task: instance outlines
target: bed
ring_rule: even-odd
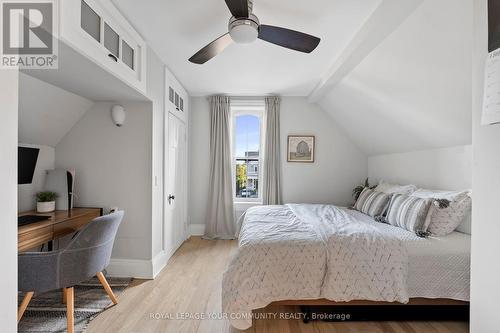
[[[239,329],[248,329],[252,324],[252,311],[276,302],[284,302],[288,304],[323,304],[343,302],[364,304],[364,302],[419,303],[434,299],[461,302],[469,300],[470,245],[470,235],[454,232],[447,236],[422,238],[409,231],[383,223],[376,222],[370,217],[354,210],[328,205],[302,205],[264,206],[251,208],[245,214],[240,233],[238,250],[232,258],[223,277],[222,292],[222,306],[232,325]]]

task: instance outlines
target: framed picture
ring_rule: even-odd
[[[315,136],[310,136],[288,135],[287,161],[290,162],[313,163],[315,158]]]

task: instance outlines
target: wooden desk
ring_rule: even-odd
[[[102,208],[73,208],[72,210],[66,211],[57,211],[50,213],[37,213],[34,211],[20,213],[19,216],[28,215],[36,215],[51,216],[49,219],[31,224],[18,227],[18,252],[23,252],[48,242],[66,235],[71,234],[81,229],[93,219],[102,215]]]

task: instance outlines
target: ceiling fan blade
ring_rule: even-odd
[[[271,43],[294,50],[306,53],[310,53],[317,47],[320,42],[320,38],[300,32],[284,28],[274,26],[266,25],[260,25],[259,30],[259,34],[258,38]]]
[[[235,18],[245,18],[249,17],[248,4],[248,0],[225,0],[226,3],[230,11]]]
[[[203,64],[214,57],[220,53],[228,46],[232,43],[232,39],[228,32],[210,43],[200,50],[189,59],[190,62],[197,64]]]

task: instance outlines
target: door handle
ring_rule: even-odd
[[[170,194],[168,197],[168,201],[170,205],[171,204],[173,199],[174,201],[175,199],[175,195]]]
[[[109,57],[116,62],[118,62],[118,58],[114,55],[110,53],[109,55],[108,53],[108,57]]]

